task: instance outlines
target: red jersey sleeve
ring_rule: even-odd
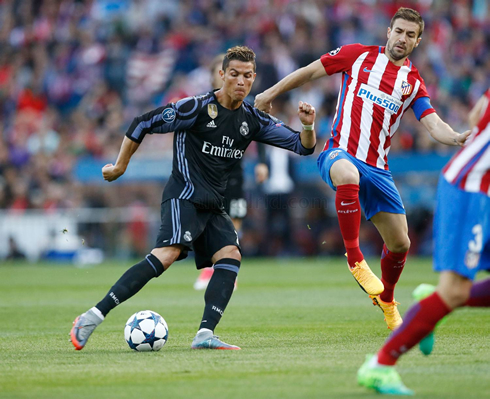
[[[363,53],[369,51],[370,46],[366,46],[359,44],[350,44],[338,48],[327,53],[322,55],[320,59],[324,67],[327,74],[330,75],[341,72],[345,72],[350,70],[355,60]]]

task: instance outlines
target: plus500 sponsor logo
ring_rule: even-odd
[[[391,96],[377,89],[370,87],[366,84],[362,84],[357,94],[360,97],[365,100],[378,105],[387,110],[391,114],[396,114],[399,110],[403,103]]]

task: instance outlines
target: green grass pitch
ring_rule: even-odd
[[[67,340],[73,319],[98,301],[130,264],[109,264],[85,269],[48,265],[0,265],[0,398],[214,398],[380,398],[356,384],[356,372],[366,353],[374,353],[389,335],[381,311],[373,306],[351,277],[343,259],[319,259],[255,260],[245,259],[239,276],[238,287],[216,332],[224,341],[241,346],[242,351],[191,351],[190,344],[199,324],[203,307],[203,291],[193,291],[192,285],[197,274],[191,262],[181,262],[174,265],[158,279],[153,280],[137,295],[114,310],[92,336],[84,350],[77,352]],[[479,398],[490,397],[490,313],[485,309],[463,309],[458,311],[439,329],[434,354],[425,358],[416,348],[401,359],[398,368],[406,385],[415,390],[418,398]],[[124,340],[123,331],[126,320],[135,311],[153,309],[165,318],[169,326],[169,341],[160,352],[142,353],[131,351]],[[410,258],[397,289],[397,295],[402,315],[411,303],[411,291],[421,282],[436,283],[437,275],[432,272],[430,261]],[[379,275],[379,261],[371,260],[371,267]]]

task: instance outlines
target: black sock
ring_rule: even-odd
[[[205,305],[203,317],[199,329],[206,328],[213,331],[220,320],[234,290],[234,285],[240,265],[240,261],[234,259],[226,258],[218,261],[214,266],[214,272],[205,292]]]
[[[95,307],[105,316],[114,308],[137,293],[152,278],[160,276],[163,272],[164,268],[160,261],[153,255],[149,253],[144,260],[128,269],[112,287],[107,294]]]

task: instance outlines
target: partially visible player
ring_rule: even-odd
[[[290,74],[275,85],[256,97],[255,107],[270,113],[272,100],[281,94],[326,75],[343,73],[336,114],[334,118],[331,135],[318,159],[318,165],[322,178],[336,193],[335,205],[341,232],[346,250],[349,269],[360,286],[383,312],[389,329],[393,330],[400,326],[402,322],[394,296],[395,287],[403,270],[410,245],[405,209],[388,167],[387,157],[391,146],[391,137],[395,134],[405,111],[410,108],[435,140],[448,145],[463,145],[470,132],[458,134],[436,114],[431,104],[423,79],[408,57],[421,41],[425,23],[417,11],[407,8],[400,8],[394,15],[387,30],[387,42],[385,47],[356,44],[343,46],[324,55],[318,60]],[[360,249],[359,236],[362,206],[367,220],[371,220],[378,230],[384,242],[381,258],[381,281],[369,268]]]
[[[456,308],[464,306],[479,307],[490,307],[490,278],[474,283],[475,274],[480,270],[490,269],[490,105],[490,91],[489,89],[473,110],[471,115],[482,115],[474,128],[466,146],[456,153],[443,170],[439,182],[436,211],[434,221],[434,270],[440,273],[439,283],[435,292],[413,306],[407,311],[403,325],[395,331],[376,355],[368,355],[366,361],[358,372],[358,383],[384,394],[413,394],[403,384],[394,366],[400,357],[432,332],[437,323]]]
[[[247,202],[245,197],[243,188],[244,182],[242,160],[239,160],[233,168],[230,173],[227,186],[224,195],[224,207],[225,211],[231,218],[236,231],[240,237],[243,218],[247,215]],[[214,89],[218,89],[222,87],[223,82],[220,75],[223,59],[226,54],[219,54],[213,60],[211,64],[211,84]],[[257,147],[259,152],[259,162],[255,168],[255,176],[257,184],[263,183],[268,177],[268,167],[264,160],[265,156],[264,149],[262,144],[257,143]],[[193,286],[197,290],[205,290],[213,274],[214,269],[210,267],[202,269]],[[235,290],[237,285],[235,281]]]
[[[234,283],[241,265],[241,251],[238,237],[230,218],[223,210],[223,197],[229,174],[235,163],[239,161],[252,141],[257,141],[289,150],[302,155],[313,154],[317,139],[314,131],[315,109],[310,104],[298,102],[298,116],[302,124],[302,132],[295,132],[278,119],[256,109],[244,100],[250,92],[256,76],[255,52],[245,46],[235,46],[227,51],[220,74],[223,84],[222,89],[197,96],[185,98],[175,103],[170,103],[135,118],[129,127],[123,140],[115,165],[107,164],[101,169],[105,181],[114,181],[124,174],[132,157],[147,134],[174,132],[173,161],[172,173],[162,195],[161,214],[161,224],[154,248],[144,259],[127,270],[96,305],[76,318],[70,333],[72,343],[78,351],[83,349],[92,333],[112,309],[136,294],[152,279],[160,276],[176,261],[186,258],[189,250],[195,251],[195,262],[198,269],[214,265],[215,271],[204,295],[205,306],[199,328],[191,344],[191,349],[215,349],[238,350],[238,346],[227,344],[213,334],[232,296]]]

